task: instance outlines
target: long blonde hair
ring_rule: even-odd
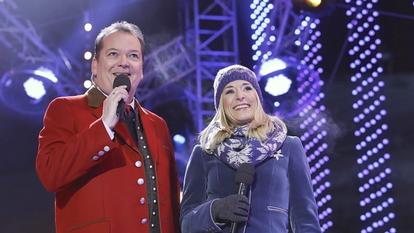
[[[199,139],[201,147],[205,152],[212,153],[223,140],[231,136],[231,132],[237,125],[233,124],[226,114],[223,104],[223,97],[221,96],[217,110],[213,118],[205,129],[200,132]],[[257,93],[255,92],[257,104],[254,110],[254,116],[252,122],[249,123],[249,128],[248,132],[247,137],[253,137],[257,138],[262,142],[266,140],[268,133],[275,129],[275,125],[279,128],[286,132],[287,130],[285,123],[279,118],[275,116],[271,116],[265,113],[263,108],[259,100]],[[215,130],[218,126],[219,130]]]

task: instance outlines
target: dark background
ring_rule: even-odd
[[[414,128],[414,66],[413,62],[414,46],[414,8],[412,1],[404,0],[393,1],[382,0],[379,5],[381,30],[384,74],[387,116],[386,121],[390,127],[387,135],[391,143],[387,148],[391,155],[390,165],[393,171],[391,179],[394,185],[392,193],[396,201],[394,208],[396,215],[394,224],[398,232],[413,232],[414,205],[412,203],[414,192],[413,154]],[[151,0],[117,1],[102,0],[88,1],[79,0],[63,1],[37,0],[38,1],[15,0],[21,15],[31,21],[36,30],[50,48],[63,48],[71,51],[72,56],[81,60],[84,47],[92,48],[94,38],[99,29],[116,20],[126,20],[138,24],[143,30],[146,36],[148,52],[178,35],[184,31],[182,3],[177,0]],[[325,74],[322,77],[326,84],[324,89],[328,111],[332,126],[336,130],[332,133],[335,143],[330,146],[331,189],[334,227],[329,232],[359,232],[359,201],[356,156],[354,150],[352,101],[348,67],[349,61],[341,57],[341,49],[346,40],[344,9],[339,7],[332,14],[321,19],[321,25]],[[42,126],[42,116],[20,114],[7,108],[4,104],[0,102],[0,146],[3,150],[0,165],[0,232],[9,233],[50,233],[54,231],[53,194],[46,192],[35,175],[34,164],[37,148],[37,135]],[[251,66],[251,54],[246,26],[246,8],[251,1],[238,1],[239,21],[240,60],[242,64]],[[153,110],[165,118],[174,133],[184,126],[186,122],[191,121],[188,114],[180,114],[164,106]],[[0,75],[15,65],[16,59],[14,54],[1,48],[4,56],[0,56]],[[90,20],[95,21],[93,32],[88,36],[82,31],[85,12],[89,12]]]

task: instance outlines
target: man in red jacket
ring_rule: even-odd
[[[100,32],[95,41],[95,52],[92,64],[92,75],[93,87],[82,95],[57,98],[51,102],[44,117],[44,126],[40,133],[36,167],[39,178],[48,191],[56,193],[55,209],[56,232],[61,233],[67,232],[78,233],[170,233],[179,232],[178,216],[179,212],[179,185],[175,165],[174,153],[167,125],[163,119],[140,106],[134,95],[139,83],[143,78],[143,34],[136,25],[125,22],[116,22]],[[127,77],[131,83],[130,88],[125,85],[113,87],[114,79],[120,76]],[[131,109],[131,119],[120,120],[119,115],[127,108]],[[117,110],[120,101],[125,103],[125,109]]]

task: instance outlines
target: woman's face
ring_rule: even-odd
[[[254,113],[256,109],[258,104],[256,91],[252,85],[247,81],[241,80],[237,80],[231,82],[226,85],[222,93],[222,99],[224,111],[228,119],[234,124],[239,126],[247,124],[251,122],[254,118]]]

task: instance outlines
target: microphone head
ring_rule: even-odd
[[[247,185],[251,185],[253,183],[255,172],[255,168],[253,164],[248,163],[244,163],[240,165],[237,171],[236,170],[235,179],[236,183],[243,183]]]
[[[127,89],[128,93],[131,87],[131,83],[129,78],[128,75],[124,74],[120,74],[116,76],[113,83],[113,88],[120,86],[125,85],[127,86],[126,91]]]

